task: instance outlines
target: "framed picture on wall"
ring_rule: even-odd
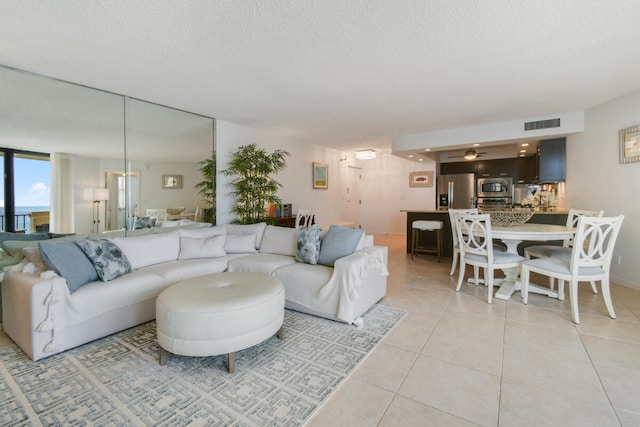
[[[409,183],[410,187],[433,187],[433,177],[434,171],[418,171],[416,172],[410,172]]]
[[[619,131],[620,147],[620,163],[640,162],[640,124],[632,127],[626,128]]]
[[[328,189],[328,164],[316,162],[313,162],[313,189]]]
[[[163,175],[162,180],[162,188],[165,189],[182,189],[183,176],[181,175]]]

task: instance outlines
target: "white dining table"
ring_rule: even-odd
[[[525,223],[525,224],[509,226],[492,226],[492,238],[501,240],[507,247],[507,251],[511,253],[517,254],[517,245],[523,241],[544,241],[563,240],[572,237],[575,233],[575,228],[558,225]],[[495,298],[504,300],[508,300],[514,292],[521,290],[520,272],[520,268],[502,269],[506,277],[499,283],[500,289],[495,293]],[[545,287],[538,286],[530,283],[529,292],[544,294],[551,297],[558,297],[557,292]],[[495,284],[498,285],[497,279]]]

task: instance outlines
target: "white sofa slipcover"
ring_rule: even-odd
[[[373,236],[365,236],[354,253],[339,259],[333,267],[295,262],[296,229],[270,226],[263,223],[243,226],[237,225],[220,226],[198,229],[169,231],[162,236],[150,235],[112,239],[135,267],[133,271],[108,282],[96,281],[85,285],[71,294],[65,279],[50,273],[7,272],[2,286],[3,326],[5,331],[34,361],[119,331],[155,319],[155,299],[164,289],[177,282],[208,274],[229,271],[259,272],[272,275],[281,280],[285,288],[285,307],[348,323],[355,323],[361,315],[386,294],[387,270],[387,248],[373,245]],[[226,255],[221,257],[180,259],[181,239],[205,239],[221,235],[225,236]]]

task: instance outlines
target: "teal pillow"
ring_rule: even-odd
[[[362,229],[357,229],[346,227],[332,225],[329,229],[327,233],[321,241],[318,263],[319,264],[333,267],[336,260],[345,256],[349,255],[354,252],[364,232]]]
[[[131,265],[128,259],[116,244],[106,239],[97,240],[89,239],[85,239],[74,243],[85,253],[95,268],[98,276],[105,282],[112,280],[119,276],[127,273],[131,271]]]
[[[311,264],[317,264],[318,262],[320,251],[320,230],[317,224],[307,227],[299,227],[297,230],[296,261]]]
[[[39,242],[39,250],[42,261],[47,268],[54,271],[66,280],[70,292],[74,292],[86,283],[92,282],[98,279],[97,272],[90,260],[85,254],[73,241],[49,242]]]

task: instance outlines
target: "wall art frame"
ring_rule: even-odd
[[[313,189],[328,189],[328,164],[324,163],[317,162],[313,162]]]
[[[619,139],[620,161],[621,164],[636,162],[640,162],[640,125],[630,127],[619,130]]]
[[[165,189],[182,189],[183,185],[183,176],[181,175],[163,175],[162,178],[162,188]]]
[[[409,177],[409,187],[432,187],[434,182],[433,177],[435,172],[431,171],[416,171],[414,172],[410,172]]]

